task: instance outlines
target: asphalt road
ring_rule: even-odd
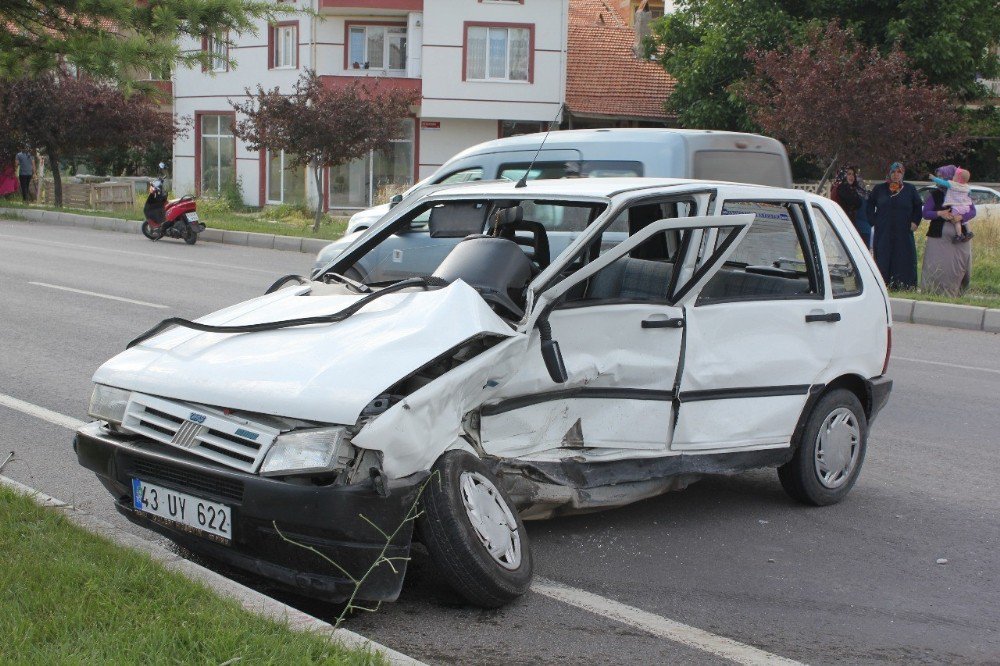
[[[687,489],[613,511],[528,524],[537,575],[785,657],[808,663],[1000,663],[1000,336],[902,324],[894,327],[893,396],[874,427],[864,471],[846,502],[820,509],[796,505],[784,495],[772,471],[700,481]],[[150,242],[139,236],[0,220],[0,393],[84,421],[93,370],[138,334],[167,316],[194,317],[259,294],[279,275],[308,272],[311,255],[205,243],[190,247],[172,241]],[[486,611],[467,607],[439,583],[424,555],[417,552],[400,601],[348,620],[348,627],[403,652],[432,663],[717,663],[714,656],[533,592],[502,610]],[[0,452],[17,452],[2,473],[146,536],[156,538],[118,517],[98,480],[75,463],[69,430],[0,405]],[[284,597],[312,613],[331,619],[336,610],[314,602]],[[57,288],[69,288],[131,300],[115,300]]]

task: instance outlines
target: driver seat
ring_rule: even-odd
[[[502,316],[520,320],[524,314],[523,306],[525,290],[532,277],[532,264],[522,249],[513,240],[482,235],[473,235],[467,237],[457,244],[437,268],[432,275],[450,283],[456,280],[461,280],[475,289]]]
[[[530,257],[540,269],[544,270],[549,264],[551,260],[549,240],[544,225],[536,221],[523,220],[523,206],[517,205],[512,207],[503,209],[497,212],[496,231],[497,236],[508,239],[522,246],[530,246],[532,249]],[[531,239],[516,235],[516,231],[525,231],[531,234]]]

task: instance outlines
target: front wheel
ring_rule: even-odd
[[[148,239],[152,240],[156,240],[152,229],[148,221],[144,221],[141,226],[141,230],[143,235]]]
[[[821,506],[837,503],[846,496],[857,480],[866,454],[868,430],[867,418],[860,402],[855,394],[845,389],[835,389],[825,395],[815,404],[801,433],[793,458],[787,463],[778,468],[779,479],[786,492],[793,498],[803,503]]]
[[[465,451],[448,451],[435,464],[422,500],[424,510],[419,519],[420,532],[433,562],[444,580],[469,603],[488,608],[498,607],[524,594],[530,586],[532,575],[532,558],[525,528],[508,496],[499,486],[486,465],[477,457]]]

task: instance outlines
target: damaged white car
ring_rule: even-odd
[[[470,602],[488,607],[503,604],[528,590],[533,562],[522,520],[615,507],[685,486],[701,476],[772,466],[791,497],[817,506],[840,501],[858,480],[871,423],[888,398],[891,325],[886,290],[868,253],[840,208],[823,198],[796,190],[700,181],[641,179],[591,179],[464,184],[405,201],[329,265],[306,277],[283,277],[265,295],[194,321],[167,319],[98,369],[89,412],[98,420],[79,429],[74,444],[81,464],[97,473],[124,515],[191,549],[321,598],[343,601],[390,541],[384,560],[361,585],[356,599],[392,600],[400,593],[412,539],[422,541],[445,581]],[[431,247],[438,260],[411,262],[408,251]],[[385,241],[400,233],[413,235],[407,251]]]

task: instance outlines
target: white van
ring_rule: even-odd
[[[791,187],[792,178],[785,148],[776,139],[754,134],[708,130],[615,128],[611,129],[569,130],[523,135],[486,142],[470,147],[451,158],[429,177],[417,183],[395,201],[358,212],[350,219],[347,234],[367,229],[401,199],[428,185],[500,179],[518,180],[533,161],[528,180],[574,177],[665,177],[702,179],[786,187]]]

